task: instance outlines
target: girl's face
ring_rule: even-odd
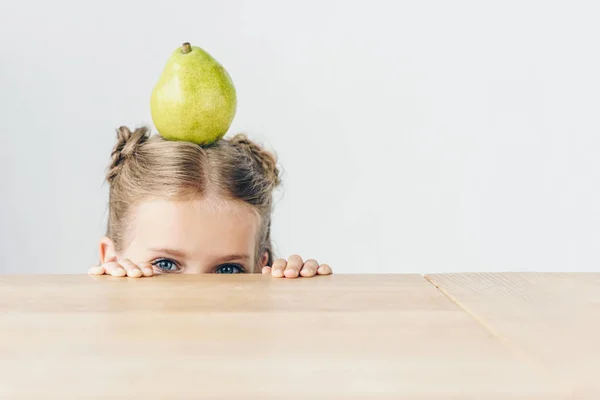
[[[237,201],[207,198],[203,199],[184,201],[152,200],[143,202],[134,209],[125,234],[126,240],[125,247],[121,253],[116,253],[112,241],[108,238],[102,238],[100,245],[100,255],[103,263],[127,258],[137,264],[152,263],[155,273],[183,273],[187,274],[206,273],[233,273],[254,272],[256,242],[259,225],[259,217],[249,206]],[[267,261],[265,256],[263,266]]]

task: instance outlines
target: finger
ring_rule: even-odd
[[[126,270],[127,274],[128,277],[137,278],[143,276],[143,273],[139,267],[130,260],[128,259],[124,259],[119,261],[119,264]]]
[[[123,267],[116,262],[111,262],[101,265],[105,269],[106,273],[116,277],[123,277],[127,275],[127,273]]]
[[[332,270],[330,266],[327,264],[321,264],[319,268],[317,270],[317,274],[320,275],[328,275],[332,274]]]
[[[285,271],[287,265],[287,261],[285,259],[281,258],[274,261],[272,266],[271,268],[273,277],[284,277],[284,269]]]
[[[145,263],[140,263],[138,266],[141,271],[142,271],[143,275],[144,276],[148,277],[149,276],[153,276],[154,274],[154,272],[152,264],[147,262]]]
[[[106,271],[105,271],[104,267],[100,266],[93,266],[95,267],[91,267],[88,271],[88,274],[93,275],[101,275],[105,274]]]
[[[271,267],[266,266],[262,268],[262,274],[271,274],[271,269],[272,271]]]
[[[319,267],[319,265],[317,261],[313,259],[310,259],[305,262],[300,271],[300,275],[303,277],[311,277],[317,274],[317,271]]]
[[[284,272],[285,277],[288,278],[294,278],[298,277],[301,269],[304,263],[302,259],[299,255],[293,255],[288,258],[287,266]]]

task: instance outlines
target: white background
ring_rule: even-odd
[[[97,239],[103,234],[108,187],[102,182],[117,126],[150,124],[149,95],[170,53],[184,41],[203,47],[228,69],[237,87],[240,105],[231,131],[244,131],[276,151],[285,169],[285,185],[276,205],[274,235],[279,255],[294,253],[330,262],[337,273],[484,271],[599,271],[600,229],[600,53],[598,49],[600,5],[594,1],[252,1],[70,2],[57,0],[41,2],[0,1],[0,166],[2,170],[0,205],[0,273],[84,273],[97,257]]]

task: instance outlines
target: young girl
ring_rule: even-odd
[[[314,260],[304,261],[298,254],[285,259],[273,260],[270,232],[272,207],[272,191],[280,182],[275,157],[243,135],[221,140],[205,148],[189,142],[166,140],[159,135],[150,135],[147,128],[140,128],[132,132],[126,126],[117,129],[117,142],[112,152],[112,159],[106,178],[110,185],[109,200],[109,216],[106,236],[101,239],[99,245],[101,265],[90,268],[89,273],[96,275],[107,274],[120,277],[138,277],[169,273],[221,273],[225,274],[262,272],[277,277],[295,278],[332,274],[331,268]]]

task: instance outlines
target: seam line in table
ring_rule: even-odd
[[[434,281],[434,278],[428,275],[423,275],[424,279],[432,285],[444,295],[448,299],[474,320],[479,325],[495,338],[502,346],[506,348],[512,353],[521,361],[528,365],[532,366],[536,370],[551,381],[559,380],[558,377],[551,373],[542,363],[529,353],[522,350],[517,346],[512,343],[509,339],[496,330],[482,318],[477,315],[470,309],[442,287]],[[560,382],[562,387],[567,387],[573,396],[575,392],[573,386],[561,379]]]

